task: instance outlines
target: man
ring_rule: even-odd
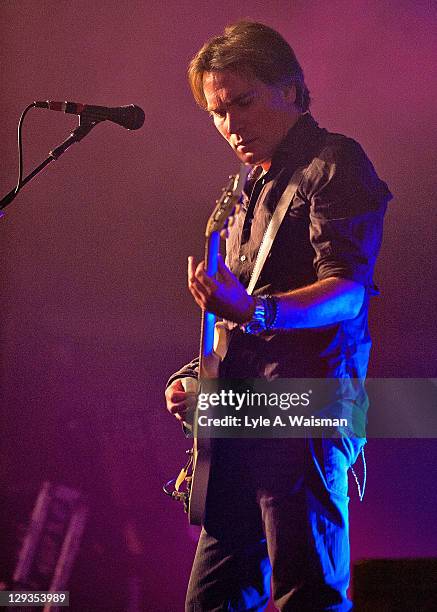
[[[220,259],[217,279],[207,276],[203,262],[188,261],[188,287],[198,305],[235,324],[227,356],[221,365],[221,378],[365,378],[370,345],[367,323],[368,300],[375,291],[372,274],[381,241],[383,216],[390,194],[357,142],[320,128],[308,112],[310,99],[301,68],[289,44],[275,31],[260,23],[239,22],[206,43],[189,65],[189,80],[196,102],[210,114],[215,126],[241,161],[254,167],[246,187],[246,200],[227,241],[227,265]],[[188,588],[186,611],[262,610],[268,602],[271,575],[274,599],[279,610],[349,610],[351,605],[346,595],[349,577],[347,472],[362,449],[364,439],[343,436],[338,438],[269,440],[214,440],[213,463],[204,522]],[[246,291],[264,233],[283,192],[293,177],[299,183],[251,297]],[[167,409],[182,421],[190,402],[180,379],[197,376],[196,359],[171,377],[166,391]]]

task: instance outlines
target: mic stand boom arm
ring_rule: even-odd
[[[92,129],[99,121],[84,121],[79,118],[79,126],[75,129],[73,131],[68,138],[57,147],[49,152],[49,156],[29,174],[22,180],[19,186],[19,189],[15,188],[10,191],[0,202],[0,211],[2,210],[15,199],[22,187],[32,179],[50,163],[56,160],[73,144],[82,140]]]

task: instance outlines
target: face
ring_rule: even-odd
[[[261,165],[266,171],[270,165],[271,159],[278,146],[299,116],[299,112],[294,105],[295,97],[295,87],[282,88],[268,85],[254,77],[246,77],[230,71],[204,73],[203,88],[208,110],[217,129],[230,145],[242,162],[253,165]]]

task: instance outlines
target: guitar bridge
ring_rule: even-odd
[[[170,480],[163,485],[163,492],[175,500],[183,503],[185,512],[188,513],[189,503],[191,490],[192,474],[191,470],[193,462],[193,449],[190,449],[185,452],[189,455],[189,458],[177,477]],[[182,486],[186,487],[180,490]]]

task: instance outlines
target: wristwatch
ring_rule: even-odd
[[[250,334],[257,334],[274,329],[277,323],[278,313],[278,300],[275,296],[265,295],[254,297],[255,301],[255,308],[251,320],[242,326],[243,332]]]

